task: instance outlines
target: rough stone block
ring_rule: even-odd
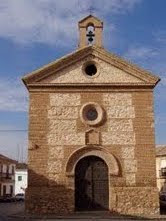
[[[55,119],[77,119],[78,117],[78,107],[73,107],[61,106],[59,107],[51,107],[48,111],[48,118],[52,119],[50,120]]]
[[[134,159],[135,157],[135,146],[123,146],[121,149],[122,156],[121,154],[122,158],[123,159]]]
[[[113,118],[135,118],[135,113],[134,106],[114,106],[110,107],[110,106],[106,108],[106,111],[108,119]]]
[[[100,135],[102,135],[102,144],[105,145],[109,145],[113,144],[118,145],[118,144],[123,145],[130,145],[135,144],[135,136],[133,132],[127,133],[129,132],[117,133],[118,132],[106,133],[104,132]]]
[[[129,93],[120,93],[116,92],[118,93],[107,93],[103,94],[103,105],[106,106],[120,106],[124,107],[125,106],[131,106],[132,104],[132,95]]]
[[[134,186],[136,183],[136,177],[135,173],[126,173],[126,185],[129,186]]]
[[[119,132],[126,131],[133,131],[133,124],[131,119],[109,119],[108,122],[108,131],[115,131]]]
[[[124,162],[124,170],[127,174],[127,172],[132,173],[137,172],[137,160],[129,159],[125,159]]]
[[[59,133],[63,134],[70,133],[74,133],[75,135],[76,131],[76,120],[57,120],[51,119],[49,122],[49,134],[50,134],[54,133],[53,134],[58,132]]]
[[[85,135],[84,133],[80,133],[76,134],[70,133],[64,134],[55,132],[55,134],[52,134],[54,133],[48,135],[48,143],[51,145],[56,145],[54,144],[59,145],[85,145]]]
[[[80,94],[76,93],[63,93],[65,94],[58,93],[54,93],[49,95],[50,97],[50,106],[52,107],[56,106],[54,107],[65,106],[76,106],[80,105]]]

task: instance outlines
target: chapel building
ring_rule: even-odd
[[[76,211],[105,210],[122,214],[133,214],[137,215],[146,214],[159,214],[158,190],[156,186],[154,117],[153,102],[153,90],[160,79],[146,71],[105,50],[102,43],[103,23],[96,17],[90,15],[79,22],[79,45],[76,51],[61,58],[23,77],[23,81],[29,92],[29,132],[28,185],[26,197],[26,210],[31,213],[50,214],[68,214]]]

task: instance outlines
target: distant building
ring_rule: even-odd
[[[27,169],[27,164],[23,163],[19,163],[16,165],[15,176],[15,195],[19,193],[25,193],[25,191],[27,187],[27,176],[28,178]]]
[[[4,195],[8,194],[12,196],[14,195],[15,181],[15,170],[17,162],[17,161],[11,159],[5,156],[0,154],[0,196],[6,196]]]
[[[157,186],[160,192],[166,192],[166,144],[164,147],[164,145],[162,146],[157,146],[156,151],[156,165],[157,181]]]

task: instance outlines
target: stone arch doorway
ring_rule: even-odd
[[[75,168],[75,209],[78,211],[99,210],[108,210],[109,208],[109,186],[108,171],[108,167],[104,161],[104,160],[99,157],[95,156],[87,156],[79,160]]]

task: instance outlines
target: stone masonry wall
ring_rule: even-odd
[[[140,215],[152,215],[157,214],[159,213],[158,196],[158,192],[157,188],[147,187],[118,187],[113,189],[114,192],[116,197],[116,201],[114,205],[113,206],[113,211],[115,211],[121,214],[125,214]]]
[[[82,93],[70,91],[63,93],[32,93],[30,99],[30,114],[29,137],[30,141],[29,160],[29,185],[27,193],[27,210],[32,212],[49,213],[65,213],[74,211],[74,177],[70,179],[73,185],[68,186],[68,179],[66,176],[66,166],[70,156],[79,148],[85,147],[85,137],[86,131],[93,128],[99,132],[101,137],[100,144],[107,151],[114,155],[119,162],[121,173],[117,176],[110,176],[110,210],[128,214],[149,212],[149,214],[158,212],[158,205],[155,176],[155,157],[154,140],[153,103],[152,92],[104,92],[98,93],[96,92]],[[92,127],[84,124],[80,118],[80,109],[86,102],[95,102],[102,106],[105,111],[105,119],[102,125]],[[150,201],[154,205],[150,208],[148,202],[149,198],[148,194],[154,190],[153,196]],[[139,201],[139,205],[137,209],[133,210],[135,197]]]
[[[48,150],[47,138],[46,135],[48,131],[48,126],[47,113],[49,105],[49,99],[48,94],[40,93],[32,93],[30,95],[29,120],[29,139],[28,162],[28,188],[26,192],[26,211],[30,212],[34,212],[33,211],[35,205],[35,201],[31,200],[39,193],[40,188],[44,187],[48,185],[47,172]],[[32,193],[32,189],[36,187],[38,190],[36,194]]]
[[[137,172],[136,176],[137,184],[137,185],[142,186],[152,186],[156,187],[156,173],[155,152],[155,144],[154,123],[153,101],[153,93],[151,92],[147,92],[137,93],[139,92],[133,94],[133,103],[135,107],[135,118],[133,122],[134,126],[135,133],[136,139],[136,149],[135,154],[138,161]]]
[[[35,93],[30,95],[30,99],[29,118],[29,146],[28,159],[29,167],[28,165],[29,172],[28,176],[29,176],[28,186],[43,186],[47,185],[46,173],[47,173],[48,150],[48,144],[46,135],[48,132],[48,121],[47,114],[49,106],[49,98],[48,94],[42,93]],[[37,173],[38,177],[37,178],[35,173]]]
[[[73,149],[79,149],[77,148],[85,145],[85,131],[92,127],[85,127],[80,121],[80,117],[79,112],[82,105],[89,101],[89,97],[84,94],[75,93],[53,94],[53,93],[49,95],[50,97],[50,108],[48,112],[49,126],[48,140],[49,150],[49,159],[48,168],[49,178],[58,181],[59,178],[61,183],[63,178],[60,178],[65,171],[63,171],[63,165],[65,165],[69,155],[72,154]],[[134,157],[135,137],[132,120],[135,116],[134,106],[132,104],[132,95],[128,93],[113,93],[111,94],[106,93],[102,94],[92,94],[90,101],[97,102],[103,106],[107,114],[107,128],[100,127],[96,129],[101,131],[101,138],[102,146],[113,145],[119,145],[121,150],[121,156],[123,161],[124,167],[126,174],[126,179],[128,183],[135,183],[136,161]],[[66,149],[68,149],[68,156],[63,154],[67,153]],[[132,153],[131,156],[127,153]],[[100,97],[100,101],[97,99]],[[82,130],[80,129],[82,126]],[[104,130],[102,133],[103,128]]]

